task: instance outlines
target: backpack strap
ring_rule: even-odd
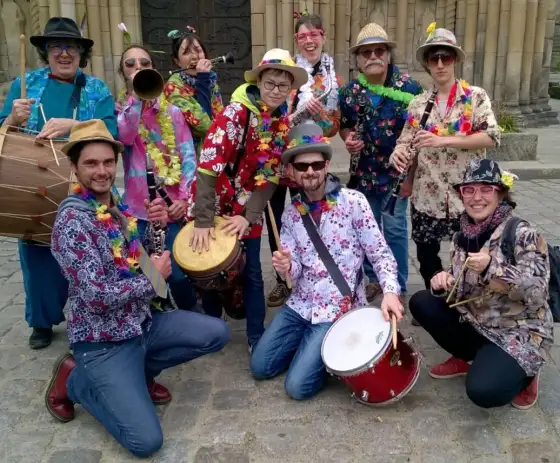
[[[515,254],[516,232],[518,225],[522,222],[527,222],[519,217],[512,216],[507,222],[501,236],[500,243],[500,248],[505,257],[507,262],[511,264],[515,264]]]
[[[224,170],[230,181],[234,181],[235,177],[237,174],[242,157],[245,151],[246,145],[246,139],[249,127],[252,112],[245,106],[247,116],[243,133],[241,141],[236,152],[236,157],[234,163],[233,168],[230,168],[229,163],[226,163]]]

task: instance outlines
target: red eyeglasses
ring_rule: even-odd
[[[435,67],[439,65],[439,61],[441,60],[443,66],[448,66],[454,63],[455,62],[455,58],[453,55],[437,53],[428,57],[427,64],[432,67]]]
[[[298,33],[295,34],[295,38],[297,42],[304,42],[309,38],[314,41],[318,41],[319,40],[324,36],[324,32],[321,30],[313,30],[315,31]]]

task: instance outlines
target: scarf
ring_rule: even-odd
[[[474,223],[465,211],[460,217],[460,229],[457,240],[457,245],[468,253],[471,252],[479,252],[482,247],[489,239],[498,226],[511,215],[513,208],[509,203],[501,202],[496,209],[487,219],[480,223]]]
[[[338,84],[334,67],[334,62],[333,58],[323,53],[319,61],[315,67],[309,63],[307,59],[300,54],[296,54],[296,64],[306,70],[308,74],[308,79],[307,83],[300,87],[298,94],[299,100],[297,103],[297,109],[300,109],[309,100],[314,96],[313,87],[315,83],[315,75],[320,73],[324,78],[328,78],[325,67],[322,61],[323,55],[327,56],[330,64],[330,73],[329,75],[332,86],[332,90],[327,99],[325,106],[328,112],[332,112],[336,110],[338,105]]]
[[[188,75],[185,71],[181,71],[179,74],[183,82],[188,85],[194,89],[195,89],[196,82],[196,78],[197,77]],[[211,72],[210,79],[210,87],[213,92],[213,90],[217,81],[217,75],[215,72]]]

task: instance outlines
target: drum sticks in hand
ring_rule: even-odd
[[[273,235],[274,233],[275,240],[278,250],[281,250],[281,245],[277,226],[276,224],[274,214],[269,201],[267,204]],[[292,282],[289,273],[285,275],[286,285],[288,289],[292,289]],[[269,232],[270,234],[270,229]]]

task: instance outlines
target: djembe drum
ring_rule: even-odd
[[[218,292],[227,315],[234,319],[242,319],[246,317],[242,296],[242,288],[240,276],[244,269],[246,261],[246,257],[242,244],[235,235],[227,235],[220,227],[225,221],[222,217],[215,217],[215,239],[210,239],[209,250],[201,253],[195,252],[190,245],[190,240],[194,227],[194,221],[189,223],[180,230],[173,244],[173,257],[181,269],[194,284],[198,288],[202,291],[214,291]]]
[[[35,137],[5,126],[0,129],[0,236],[29,239],[48,245],[51,241],[51,233],[59,204],[68,196],[72,182],[70,162],[66,155],[59,150],[64,142],[53,142],[54,152],[49,140],[39,140]]]

